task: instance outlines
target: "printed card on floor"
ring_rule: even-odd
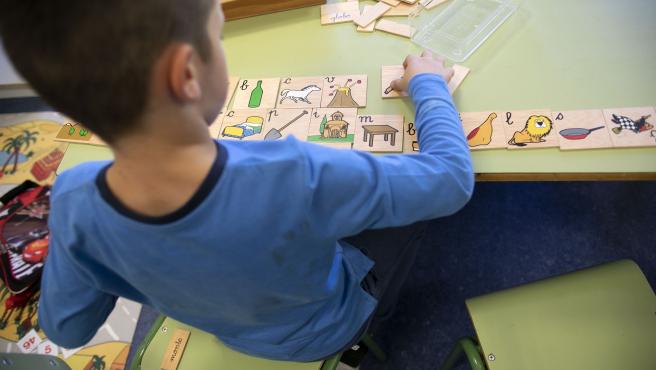
[[[43,355],[58,356],[59,352],[59,347],[55,344],[49,340],[45,340],[39,345],[37,349],[37,353]]]
[[[403,152],[407,154],[418,153],[420,148],[419,147],[417,132],[417,130],[414,122],[408,122],[404,124],[404,133],[403,138],[404,136]]]
[[[321,8],[321,24],[325,25],[349,22],[353,21],[354,18],[360,14],[359,3],[358,1],[353,1],[349,2],[345,2],[322,5]]]
[[[281,79],[280,92],[277,99],[277,108],[316,108],[321,107],[322,96],[324,81],[324,77],[289,77]]]
[[[341,148],[350,149],[354,142],[357,113],[357,108],[319,108],[312,112],[309,129],[307,135],[307,141],[337,148]]]
[[[475,150],[494,149],[505,148],[508,146],[506,137],[504,123],[501,117],[505,112],[487,111],[486,112],[468,113],[461,113],[460,115],[465,135],[470,149]]]
[[[502,120],[507,140],[507,148],[512,149],[544,148],[559,147],[559,141],[557,135],[556,125],[553,121],[551,111],[547,109],[542,109],[538,110],[514,111],[501,111],[502,116],[497,118]]]
[[[357,108],[366,106],[367,98],[367,75],[350,75],[348,76],[325,76],[324,80],[321,106],[325,108]]]
[[[279,90],[280,80],[279,78],[271,78],[267,79],[241,79],[238,84],[234,98],[233,109],[258,109],[275,108]]]
[[[265,121],[268,110],[259,109],[261,110],[234,110],[228,111],[225,115],[222,126],[220,131],[219,138],[225,140],[263,140],[266,133],[266,128]]]
[[[645,147],[656,146],[656,111],[651,107],[637,107],[633,108],[627,108],[605,109],[604,114],[611,139],[615,147]]]
[[[391,86],[391,82],[402,77],[404,73],[405,69],[402,65],[393,65],[391,66],[382,66],[381,71],[382,76],[381,78],[382,98],[396,98],[409,96],[406,92],[400,93],[395,90]]]
[[[38,346],[41,344],[42,340],[38,334],[33,328],[28,333],[17,342],[17,345],[20,351],[25,354],[27,353],[31,353],[37,350]]]
[[[553,117],[558,129],[558,136],[561,150],[599,149],[602,148],[612,148],[613,146],[602,110],[579,110],[575,111],[568,111],[554,112]]]
[[[264,141],[271,141],[283,139],[291,135],[298,139],[303,141],[307,140],[307,135],[309,128],[311,116],[313,110],[309,108],[307,109],[276,109],[270,110],[267,114],[267,119],[266,123],[267,131],[264,137]]]
[[[403,127],[404,117],[401,115],[363,115],[357,117],[356,121],[355,138],[353,149],[372,152],[403,152]]]

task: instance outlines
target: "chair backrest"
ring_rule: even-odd
[[[638,266],[632,261],[624,260],[587,269],[471,299],[466,302],[471,317],[489,370],[554,370],[579,370],[583,369],[608,370],[626,369],[637,370],[656,370],[656,296]]]
[[[0,353],[0,369],[5,370],[72,370],[64,361],[57,357],[45,355],[10,353]]]
[[[177,370],[198,370],[202,369],[223,370],[320,370],[324,362],[296,363],[267,360],[248,356],[229,349],[213,335],[194,328],[163,316],[155,322],[149,334],[139,349],[131,369],[160,369],[161,364],[168,346],[171,341],[176,330],[181,329],[191,332]]]

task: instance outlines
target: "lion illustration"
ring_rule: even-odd
[[[528,143],[536,143],[545,142],[544,138],[551,132],[553,124],[550,118],[542,115],[533,115],[528,118],[526,125],[523,130],[515,132],[512,138],[507,144],[524,147]]]

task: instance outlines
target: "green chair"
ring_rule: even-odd
[[[45,355],[11,353],[10,353],[0,353],[0,370],[72,370],[64,361],[57,357]]]
[[[138,349],[130,370],[142,370],[160,369],[164,354],[174,332],[178,329],[183,329],[191,332],[179,365],[178,370],[307,370],[336,370],[342,354],[338,354],[327,360],[308,363],[298,363],[279,361],[274,361],[253,357],[239,353],[228,348],[213,335],[161,315],[153,325],[150,331]],[[365,335],[361,340],[377,359],[384,361],[386,358],[385,354],[369,335]]]
[[[470,338],[460,339],[440,370],[450,370],[464,355],[473,370],[588,370],[656,370],[656,296],[638,266],[632,261],[624,260],[579,271],[467,300],[466,304],[477,334],[477,340]]]

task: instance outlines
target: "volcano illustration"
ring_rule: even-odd
[[[334,97],[328,105],[329,108],[357,108],[360,106],[353,98],[351,93],[351,89],[354,85],[363,83],[361,80],[354,81],[349,78],[344,86],[334,85],[329,88],[336,89],[329,95]]]

